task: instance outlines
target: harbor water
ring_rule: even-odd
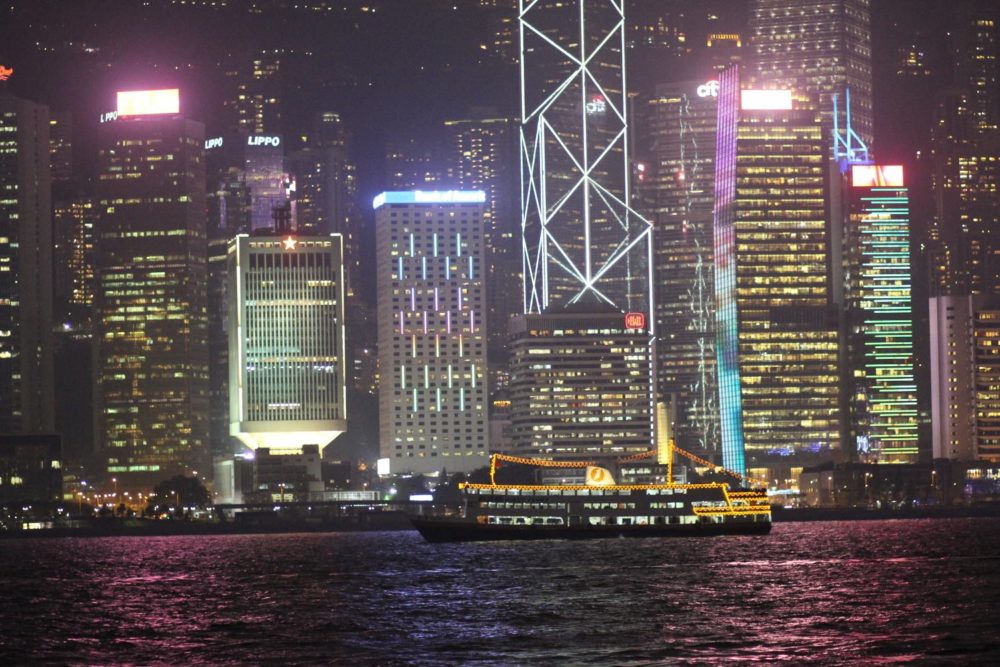
[[[915,662],[959,665],[1000,663],[1000,518],[778,523],[769,536],[758,537],[427,544],[415,532],[29,539],[0,539],[0,664],[308,664],[395,665],[712,664],[734,659],[762,664]]]

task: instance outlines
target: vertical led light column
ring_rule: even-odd
[[[727,468],[741,473],[745,472],[745,459],[742,420],[742,402],[740,385],[735,263],[735,200],[737,133],[740,105],[740,86],[738,69],[731,68],[721,73],[719,86],[716,162],[714,228],[714,244],[716,311],[716,345],[723,465]]]

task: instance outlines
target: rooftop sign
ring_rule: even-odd
[[[252,135],[247,137],[247,146],[265,146],[278,147],[281,143],[281,136],[276,136]]]
[[[643,330],[646,326],[646,318],[645,313],[639,312],[631,312],[625,314],[624,323],[626,329],[635,330]]]
[[[711,80],[698,86],[696,90],[698,97],[703,98],[707,97],[718,98],[720,82],[717,80]]]
[[[792,94],[790,90],[759,90],[747,89],[741,91],[741,109],[746,110],[792,110]]]
[[[903,167],[899,165],[866,165],[854,164],[852,168],[852,186],[857,187],[904,187]]]
[[[117,96],[117,108],[117,117],[168,114],[179,114],[179,89],[163,89],[161,90],[129,91],[118,91]]]
[[[386,204],[432,204],[463,203],[484,203],[486,199],[484,191],[477,190],[473,191],[426,191],[417,190],[413,191],[400,191],[384,192],[376,196],[373,200],[373,208],[377,209]]]

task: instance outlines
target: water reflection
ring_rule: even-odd
[[[704,664],[731,658],[761,662],[819,662],[954,661],[962,664],[1000,661],[1000,632],[995,615],[1000,606],[1000,519],[777,524],[771,536],[458,545],[428,545],[413,533],[13,540],[0,541],[0,621],[4,630],[0,659],[3,664],[31,662],[235,664],[283,662],[305,664],[351,661],[360,664],[509,664],[575,662],[602,664],[669,662]]]

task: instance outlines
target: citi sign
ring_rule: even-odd
[[[249,136],[247,142],[247,146],[269,146],[276,147],[280,145],[281,140],[279,136],[270,136],[257,135],[253,136]]]
[[[703,98],[709,97],[716,98],[718,97],[720,84],[718,80],[712,80],[698,86],[696,90],[698,97]]]

